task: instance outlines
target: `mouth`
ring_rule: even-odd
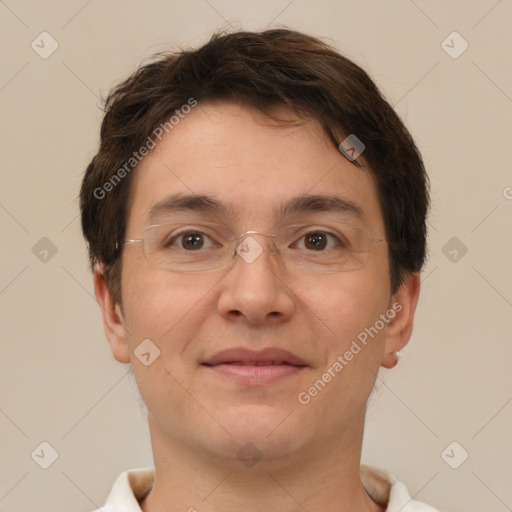
[[[243,361],[227,361],[223,363],[218,363],[221,364],[227,364],[243,366],[263,366],[282,365],[286,365],[295,366],[297,365],[292,365],[289,363],[282,361],[247,361],[241,360]],[[208,366],[212,366],[214,365],[210,365]]]
[[[301,358],[285,350],[274,348],[269,348],[259,351],[248,350],[244,348],[237,348],[220,351],[201,364],[203,366],[227,378],[233,379],[244,384],[257,385],[269,384],[298,374],[305,370],[308,366]]]

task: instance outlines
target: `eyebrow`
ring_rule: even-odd
[[[305,194],[290,199],[274,209],[274,215],[280,218],[299,213],[318,212],[337,212],[348,213],[360,219],[364,218],[364,213],[361,207],[352,201],[335,195]],[[148,219],[151,221],[161,215],[178,212],[197,212],[227,217],[233,216],[233,208],[225,203],[217,200],[211,196],[190,194],[186,195],[176,194],[165,198],[152,206],[148,214]]]
[[[196,195],[194,194],[188,195],[177,194],[169,196],[152,206],[148,214],[148,219],[151,221],[160,215],[182,211],[197,212],[220,215],[221,216],[228,216],[231,210],[227,205],[211,197],[204,195]]]
[[[364,213],[361,207],[352,201],[335,195],[314,195],[306,194],[292,198],[278,208],[276,212],[278,216],[283,217],[298,213],[321,212],[330,212],[332,211],[345,213],[349,213],[360,219],[364,218]]]

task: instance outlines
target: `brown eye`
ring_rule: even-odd
[[[327,245],[328,241],[327,234],[323,233],[308,233],[305,237],[305,248],[312,250],[324,250]]]
[[[203,234],[199,233],[189,233],[182,236],[181,240],[181,244],[182,248],[189,250],[197,250],[202,248],[204,244]]]

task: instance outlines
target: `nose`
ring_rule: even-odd
[[[295,309],[295,299],[286,275],[280,271],[280,262],[273,255],[274,251],[272,240],[249,231],[237,245],[234,264],[228,274],[222,282],[223,287],[218,300],[218,310],[221,315],[231,320],[236,319],[255,325],[259,325],[269,322],[275,324],[287,321],[292,317]]]

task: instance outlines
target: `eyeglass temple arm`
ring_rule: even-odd
[[[118,249],[123,245],[131,244],[136,243],[141,243],[144,241],[141,239],[132,239],[128,240],[125,240],[120,242],[116,242],[116,247],[115,245],[116,250]]]

